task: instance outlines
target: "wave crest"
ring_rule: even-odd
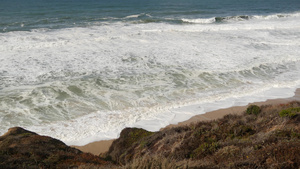
[[[300,13],[293,13],[283,14],[279,13],[281,14],[263,15],[241,15],[235,16],[217,17],[207,18],[189,19],[184,19],[186,18],[181,19],[183,23],[198,24],[206,24],[217,23],[234,22],[238,21],[255,20],[268,20],[285,18],[296,17],[300,17]]]

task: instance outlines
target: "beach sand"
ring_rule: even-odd
[[[84,152],[88,152],[93,154],[95,155],[99,155],[101,153],[107,152],[110,146],[114,140],[102,140],[104,141],[99,141],[93,142],[83,146],[72,146]]]
[[[239,114],[246,110],[248,106],[253,104],[258,105],[278,104],[282,104],[290,102],[295,100],[300,101],[300,88],[298,89],[297,89],[294,96],[290,98],[277,99],[273,99],[267,100],[263,102],[257,102],[251,103],[246,106],[238,106],[222,109],[217,110],[198,115],[195,116],[186,121],[178,123],[179,124],[173,125],[169,125],[164,128],[168,128],[180,125],[185,125],[193,123],[199,121],[203,121],[214,120],[222,117],[228,114]],[[98,155],[107,151],[114,140],[106,140],[102,141],[99,141],[95,142],[82,146],[73,146],[76,148],[84,152],[88,152],[93,154]]]

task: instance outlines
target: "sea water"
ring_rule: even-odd
[[[61,140],[70,145],[83,145],[93,141],[116,138],[124,127],[139,127],[152,131],[156,131],[169,124],[175,124],[195,115],[222,108],[233,106],[245,105],[251,102],[274,98],[291,97],[300,84],[300,0],[247,0],[243,1],[225,0],[114,0],[54,0],[50,1],[38,0],[0,0],[0,134],[5,133],[9,127],[20,126],[43,135],[51,136]]]

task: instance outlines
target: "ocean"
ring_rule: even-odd
[[[252,102],[275,98],[293,97],[295,89],[300,87],[300,0],[294,0],[178,0],[65,0],[0,0],[0,135],[4,134],[10,127],[19,126],[38,133],[59,139],[70,145],[83,145],[93,141],[117,138],[121,130],[126,127],[138,127],[157,132],[160,128],[186,120],[195,115],[222,108],[245,105]]]

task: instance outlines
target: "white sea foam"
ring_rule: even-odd
[[[286,13],[278,14],[274,14],[265,16],[263,15],[255,15],[251,18],[256,19],[267,20],[271,20],[285,18],[298,18],[300,17],[300,13],[298,12],[294,12],[296,13],[284,14]]]
[[[168,106],[163,108],[141,109],[137,108],[137,109],[119,112],[114,111],[112,112],[96,112],[73,120],[39,126],[28,127],[29,130],[38,131],[42,134],[49,135],[60,139],[69,145],[84,145],[91,142],[99,140],[104,140],[117,138],[122,129],[126,127],[136,127],[143,128],[150,131],[157,131],[161,128],[170,124],[174,124],[188,119],[195,115],[204,113],[209,111],[213,111],[222,108],[227,108],[233,106],[242,106],[252,102],[263,101],[267,99],[284,98],[293,96],[295,88],[291,88],[291,85],[285,88],[282,86],[284,88],[273,88],[256,90],[251,93],[246,93],[235,95],[220,95],[214,98],[213,97],[206,99],[199,99],[197,103],[187,103],[183,105],[178,104],[173,106]],[[299,85],[292,87],[300,87]]]
[[[299,11],[294,13],[290,13],[288,14],[284,13],[280,14],[262,15],[258,15],[248,16],[249,15],[235,16],[217,17],[207,18],[203,18],[189,19],[183,18],[182,20],[183,22],[199,24],[209,24],[219,22],[236,22],[240,21],[257,20],[275,20],[292,19],[299,19],[300,15]]]
[[[131,15],[125,17],[126,19],[131,18],[137,18],[142,15],[144,15],[144,13],[141,14]]]
[[[300,84],[300,50],[300,24],[298,17],[289,17],[279,20],[271,20],[254,19],[244,22],[235,22],[223,24],[194,24],[172,25],[163,23],[131,24],[121,22],[82,28],[72,28],[55,30],[39,29],[28,32],[9,32],[0,34],[0,75],[0,103],[1,123],[0,132],[5,133],[9,127],[21,126],[42,134],[52,136],[62,140],[68,144],[82,145],[95,140],[116,138],[121,130],[125,127],[142,127],[149,130],[154,131],[171,123],[176,123],[189,118],[194,115],[221,108],[237,105],[244,105],[250,102],[263,100],[271,98],[288,97],[292,96],[293,92]]]
[[[183,22],[192,23],[206,24],[210,23],[214,23],[216,21],[214,17],[213,18],[209,18],[201,19],[203,18],[199,19],[182,19]]]

